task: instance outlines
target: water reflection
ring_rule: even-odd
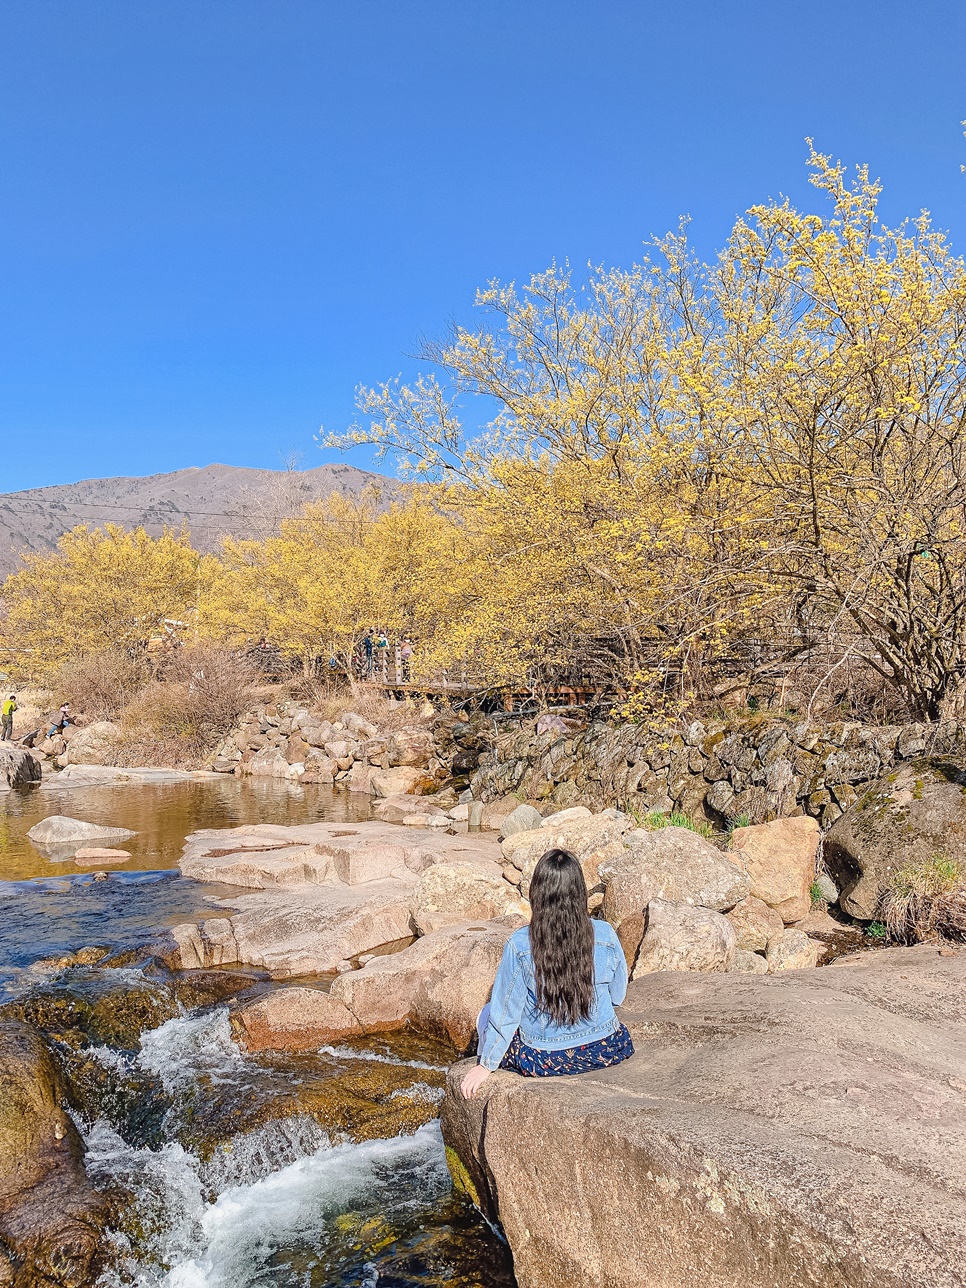
[[[22,789],[0,794],[0,881],[16,881],[78,872],[72,859],[51,859],[31,844],[26,834],[39,821],[57,813],[108,826],[125,827],[138,833],[121,847],[132,852],[131,860],[114,871],[159,871],[177,867],[186,834],[204,828],[227,828],[253,823],[291,824],[316,821],[357,822],[369,817],[370,797],[327,786],[227,777],[179,783],[102,785],[93,787]]]

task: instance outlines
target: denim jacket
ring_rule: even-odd
[[[522,1043],[543,1050],[562,1050],[598,1041],[612,1034],[620,1025],[613,1008],[625,998],[628,977],[624,955],[615,931],[606,921],[594,920],[594,995],[589,1016],[573,1025],[560,1025],[537,1009],[533,960],[527,927],[516,930],[506,944],[493,987],[487,1023],[479,1049],[479,1063],[491,1071],[497,1069],[518,1028]]]

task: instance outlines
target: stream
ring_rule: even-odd
[[[297,1055],[244,1054],[233,1040],[227,1001],[275,987],[258,971],[169,972],[151,948],[159,932],[175,922],[212,915],[209,898],[239,892],[183,880],[176,869],[184,838],[192,830],[255,822],[356,821],[368,815],[368,801],[328,787],[225,781],[14,791],[0,795],[0,999],[6,1011],[42,1029],[68,1076],[70,1110],[87,1146],[86,1165],[94,1185],[114,1196],[116,1208],[98,1288],[285,1288],[461,1286],[468,1288],[513,1288],[512,1267],[503,1241],[451,1187],[437,1121],[447,1067],[457,1054],[441,1043],[409,1034],[367,1039]],[[32,824],[56,812],[135,830],[130,862],[103,875],[81,872],[71,863],[49,861],[25,837]]]

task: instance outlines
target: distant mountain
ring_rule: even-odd
[[[329,464],[308,470],[276,471],[214,464],[145,477],[98,479],[0,494],[0,578],[20,567],[20,553],[51,550],[63,533],[82,523],[97,527],[112,522],[128,527],[142,526],[153,535],[160,535],[164,528],[188,526],[195,546],[204,551],[215,550],[222,536],[261,537],[273,534],[282,518],[295,514],[306,503],[336,492],[355,497],[370,483],[389,495],[398,489],[397,481],[344,464]]]

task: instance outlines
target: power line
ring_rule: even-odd
[[[60,512],[83,508],[99,511],[122,511],[148,517],[152,516],[152,506],[126,506],[118,503],[89,501],[77,501],[66,503],[52,500],[24,501],[10,501],[0,494],[0,511],[19,503],[28,506],[39,505],[56,506],[60,508]],[[227,511],[211,511],[181,508],[167,509],[167,516],[190,518],[196,516],[224,518],[236,518],[251,519],[251,512]],[[340,489],[332,489],[332,492],[320,494],[314,499],[323,499]],[[342,491],[341,495],[355,495]],[[163,513],[159,518],[167,517]]]

